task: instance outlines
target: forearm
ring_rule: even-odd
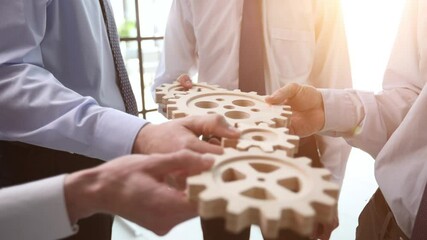
[[[101,193],[103,183],[98,180],[99,174],[96,168],[76,172],[67,176],[64,181],[64,192],[65,200],[67,207],[68,215],[71,223],[75,224],[79,220],[91,216],[91,215],[102,211],[102,207],[103,197]]]
[[[340,137],[344,137],[349,144],[359,148],[369,153],[374,157],[377,155],[392,134],[406,115],[417,96],[417,92],[404,88],[396,88],[396,89],[384,91],[378,94],[347,89],[345,90],[321,90],[324,102],[325,118],[325,125],[322,131],[323,134]]]
[[[0,104],[2,111],[0,115],[0,140],[19,141],[65,151],[72,152],[103,159],[110,159],[122,155],[130,153],[137,133],[146,122],[138,118],[116,110],[99,106],[95,100],[89,97],[84,97],[60,84],[49,72],[42,68],[28,64],[0,66],[0,91],[8,94],[2,94]]]
[[[155,89],[165,83],[171,83],[177,79],[181,74],[186,74],[192,77],[197,71],[196,40],[192,20],[192,13],[188,1],[174,1],[171,7],[165,33],[164,46],[161,59],[157,70],[156,75],[152,89],[153,98],[155,98]]]

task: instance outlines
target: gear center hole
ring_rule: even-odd
[[[198,101],[200,102],[196,102],[195,105],[196,106],[200,108],[209,109],[218,107],[218,104],[214,102],[208,101]]]
[[[265,137],[258,135],[254,136],[252,136],[252,139],[256,141],[261,141],[259,142],[264,141],[266,140]]]

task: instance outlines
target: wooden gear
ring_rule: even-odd
[[[189,194],[190,199],[198,201],[198,207],[200,216],[207,219],[221,217],[225,219],[226,229],[231,232],[237,233],[253,224],[259,225],[264,236],[268,238],[277,238],[280,229],[291,229],[305,236],[311,234],[315,225],[320,222],[330,222],[336,214],[337,197],[339,189],[337,185],[327,181],[331,175],[327,169],[309,167],[311,160],[307,158],[289,158],[284,151],[278,150],[272,153],[265,153],[259,149],[253,148],[246,152],[242,152],[226,147],[224,155],[213,155],[216,160],[212,169],[199,175],[188,178]]]
[[[298,147],[299,137],[294,135],[289,135],[289,130],[286,128],[273,128],[264,123],[261,123],[257,125],[252,124],[248,124],[238,123],[236,127],[241,131],[241,135],[239,139],[222,139],[222,147],[231,147],[242,151],[247,150],[251,147],[257,147],[261,149],[265,152],[272,152],[276,150],[285,150],[288,156],[293,156],[297,153]]]
[[[219,91],[219,90],[223,91],[226,89],[221,88],[220,89],[218,85],[212,85],[205,83],[193,83],[193,87],[190,89],[186,90],[182,87],[178,81],[173,82],[175,83],[170,84],[166,83],[161,85],[161,86],[156,88],[156,94],[155,92],[156,100],[155,98],[156,103],[158,103],[163,112],[166,112],[168,100],[180,95],[184,95],[190,92],[202,92],[215,91]]]
[[[257,124],[261,123],[265,123],[272,127],[286,127],[289,118],[291,114],[289,106],[268,105],[264,100],[265,97],[257,95],[253,92],[249,93],[241,92],[237,90],[232,91],[195,92],[189,92],[188,94],[178,96],[174,99],[169,99],[167,106],[167,118],[172,119],[193,115],[218,114],[223,115],[230,124],[234,126],[238,123],[253,123]]]

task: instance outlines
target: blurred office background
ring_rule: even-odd
[[[157,112],[157,107],[152,99],[150,90],[161,54],[165,27],[169,10],[172,0],[111,0],[121,38],[121,47],[133,89],[136,95],[140,116],[154,122],[162,122],[166,120]],[[342,0],[342,5],[351,61],[354,88],[369,91],[379,91],[381,87],[381,82],[399,22],[404,0]],[[357,217],[377,187],[373,173],[374,160],[367,154],[357,149],[353,149],[347,167],[346,175],[340,197],[339,206],[340,225],[334,232],[331,238],[333,240],[354,239],[354,235],[357,224]],[[163,237],[159,237],[147,230],[120,218],[116,218],[113,230],[113,239],[176,240],[202,240],[202,235],[198,219],[193,219],[175,227],[170,233]],[[262,238],[258,229],[253,228],[250,240],[261,240]]]

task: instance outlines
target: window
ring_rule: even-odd
[[[160,122],[163,118],[157,111],[157,106],[153,100],[150,90],[155,76],[156,69],[158,65],[163,47],[163,37],[168,15],[172,0],[123,0],[121,1],[111,1],[112,6],[121,40],[121,48],[124,60],[128,71],[129,77],[137,102],[139,114],[140,116],[153,122]]]

